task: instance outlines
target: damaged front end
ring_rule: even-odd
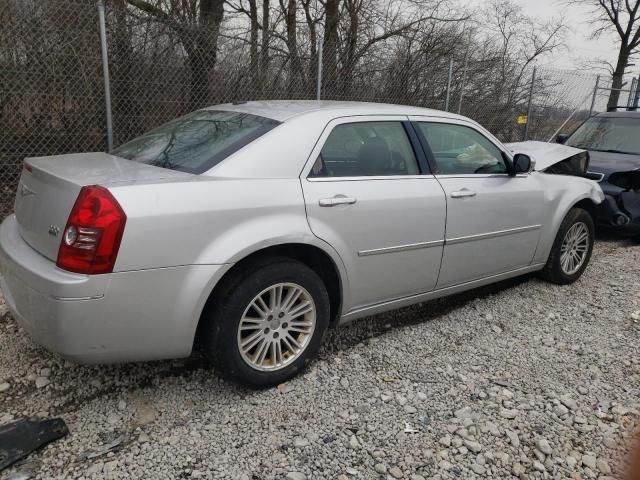
[[[585,177],[596,181],[600,178],[588,172],[589,162],[590,157],[587,151],[565,145],[534,141],[525,141],[527,142],[510,143],[506,146],[514,153],[520,153],[528,155],[535,163],[535,170],[551,174],[569,175]]]
[[[604,194],[604,201],[598,205],[597,218],[598,225],[604,227],[612,227],[619,231],[623,231],[633,234],[640,234],[640,168],[634,169],[629,169],[628,156],[625,156],[626,163],[616,158],[616,162],[609,161],[603,164],[601,152],[591,152],[561,144],[530,141],[526,142],[514,143],[506,145],[514,153],[523,153],[531,157],[535,164],[535,170],[546,174],[567,175],[583,177],[597,182]],[[627,166],[623,171],[617,171],[617,168]]]
[[[632,171],[615,172],[610,174],[601,186],[605,194],[605,200],[600,207],[600,213],[599,217],[600,223],[606,226],[615,227],[619,229],[623,229],[631,233],[640,233],[640,170],[630,170]]]

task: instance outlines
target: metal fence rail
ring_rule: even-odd
[[[212,35],[204,35],[195,25],[183,29],[127,5],[124,0],[108,0],[106,8],[92,0],[0,0],[0,205],[0,219],[10,213],[24,157],[84,151],[104,151],[170,119],[203,106],[238,100],[269,99],[325,99],[388,102],[457,111],[478,121],[504,141],[517,141],[526,137],[545,141],[561,126],[568,132],[588,116],[597,76],[591,73],[538,68],[533,79],[533,68],[524,66],[504,77],[497,66],[464,54],[446,53],[431,57],[409,56],[400,47],[381,44],[353,63],[336,62],[322,45],[320,36],[311,40],[311,55],[281,55],[275,46],[269,59],[259,56],[249,43],[217,33],[219,40],[215,48],[208,48]],[[601,77],[594,104],[595,111],[605,108],[607,79]],[[518,117],[530,113],[526,127],[515,122]]]

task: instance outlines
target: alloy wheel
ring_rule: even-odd
[[[312,338],[316,324],[316,308],[314,300],[306,289],[296,283],[278,283],[265,289],[253,298],[245,310],[239,323],[237,335],[237,345],[242,359],[252,368],[262,371],[272,371],[281,369],[295,361],[304,351]]]
[[[577,222],[571,226],[565,235],[561,248],[560,263],[563,272],[567,275],[573,275],[582,267],[586,259],[589,248],[590,237],[588,228],[586,224],[582,222]]]

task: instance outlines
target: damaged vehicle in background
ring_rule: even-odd
[[[37,342],[71,360],[94,363],[136,361],[189,356],[196,342],[226,376],[255,387],[275,386],[299,372],[316,354],[328,327],[533,272],[552,283],[567,284],[577,281],[589,263],[593,246],[595,210],[604,197],[597,183],[580,176],[552,175],[534,170],[578,160],[584,152],[556,144],[554,152],[539,152],[539,145],[529,143],[530,155],[517,149],[512,153],[482,126],[460,115],[406,106],[349,102],[275,101],[217,105],[179,118],[117,148],[112,154],[89,153],[25,159],[14,211],[0,226],[0,285],[14,317]]]
[[[590,156],[589,170],[599,183],[605,195],[605,200],[598,209],[598,225],[635,235],[640,234],[640,111],[613,111],[596,115],[586,120],[572,135],[560,134],[557,139],[558,143],[587,150]]]

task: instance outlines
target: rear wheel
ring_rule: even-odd
[[[548,281],[559,284],[569,284],[575,282],[582,274],[588,265],[592,252],[594,240],[594,225],[593,220],[589,213],[579,208],[572,208],[564,219],[559,229],[546,265],[540,275]]]
[[[204,341],[206,353],[213,359],[224,375],[243,384],[254,387],[266,387],[276,385],[296,375],[317,353],[329,322],[329,298],[323,282],[315,272],[302,263],[287,259],[274,259],[252,265],[250,271],[239,272],[225,286],[210,310]]]

